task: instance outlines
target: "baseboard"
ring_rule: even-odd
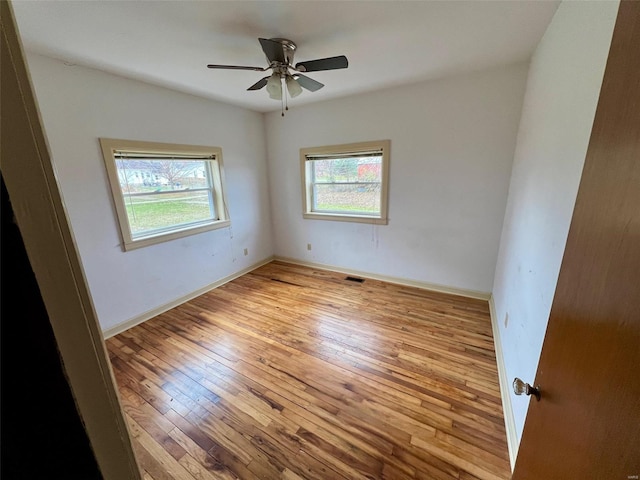
[[[489,300],[489,306],[496,358],[503,411],[510,462],[512,472],[514,468],[519,445],[518,442],[515,423],[510,394],[511,384],[508,380],[505,367],[499,326],[495,308],[494,299],[492,295]]]
[[[107,339],[125,331],[154,317],[203,294],[227,283],[260,267],[274,260],[273,255],[263,260],[244,269],[210,284],[161,306],[148,311],[140,315],[118,324],[115,326],[103,331],[103,337]]]
[[[275,255],[274,260],[330,271],[339,272],[364,278],[371,279],[433,291],[489,301],[490,293],[471,290],[462,289],[424,282],[383,275],[355,270],[332,265],[309,262]]]

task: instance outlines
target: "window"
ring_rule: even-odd
[[[107,170],[125,250],[132,249],[230,225],[223,188],[224,184],[221,149],[217,147],[208,147],[109,139],[102,138],[100,142]]]
[[[303,188],[303,218],[387,224],[387,200],[390,140],[362,143],[300,149]]]

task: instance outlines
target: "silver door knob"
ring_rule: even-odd
[[[524,382],[520,379],[516,377],[513,382],[513,388],[516,395],[523,395],[521,394],[530,395],[534,395],[539,402],[540,399],[540,389],[539,385],[534,387],[529,384]]]

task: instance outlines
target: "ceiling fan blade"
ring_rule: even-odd
[[[308,90],[313,92],[319,90],[325,85],[301,74],[295,74],[294,77],[302,87]]]
[[[258,67],[244,66],[226,65],[222,65],[208,64],[207,67],[211,69],[226,69],[241,70],[262,71],[266,71],[268,67],[266,68]]]
[[[268,80],[270,77],[268,76],[263,78],[247,89],[248,90],[258,90],[262,88],[266,85]]]
[[[348,61],[345,55],[326,58],[302,62],[296,64],[295,69],[299,71],[308,72],[341,69],[348,67]]]
[[[278,42],[269,39],[259,38],[259,41],[266,56],[269,62],[273,62],[286,63],[282,44]]]

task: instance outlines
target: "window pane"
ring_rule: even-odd
[[[364,182],[381,182],[381,173],[382,157],[363,157],[361,158],[349,158],[325,160],[316,160],[312,161],[312,165],[314,178],[314,182],[323,183]]]
[[[381,186],[378,182],[373,184],[348,184],[344,185],[336,184],[315,184],[313,188],[313,211],[318,212],[349,213],[355,214],[376,215],[380,214],[380,208]]]
[[[210,188],[211,183],[207,161],[193,160],[141,159],[119,159],[116,163],[119,180],[125,203],[130,228],[133,239],[155,232],[168,230],[197,222],[213,220],[215,216],[210,191],[188,191],[192,189]]]
[[[131,232],[133,239],[156,231],[193,223],[213,220],[215,216],[212,206],[209,191],[198,191],[194,192],[183,191],[172,193],[149,193],[125,194],[124,199]]]
[[[147,160],[121,159],[116,161],[116,165],[121,188],[124,193],[138,193],[143,191],[162,190],[171,190],[187,188],[208,188],[210,184],[207,173],[207,162],[195,160]],[[157,187],[152,190],[148,187]]]

